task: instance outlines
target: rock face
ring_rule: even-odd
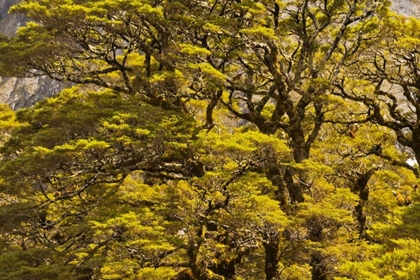
[[[21,1],[19,0],[0,0],[0,33],[2,33],[10,36],[14,34],[18,28],[24,24],[25,23],[25,19],[22,15],[14,14],[8,14],[8,11],[11,6],[16,4]]]
[[[393,9],[398,12],[405,15],[410,16],[420,17],[420,0],[394,0],[392,1],[393,5]]]
[[[31,106],[40,100],[55,95],[65,87],[62,84],[43,77],[33,78],[0,77],[0,103],[7,103],[14,109]],[[26,20],[22,15],[7,13],[11,6],[21,1],[22,0],[0,0],[0,33],[10,36],[14,34],[19,27],[25,24]],[[405,15],[415,16],[420,17],[420,0],[393,0],[393,9]]]
[[[60,92],[64,87],[61,83],[51,80],[45,77],[30,78],[0,77],[0,103],[7,103],[12,109],[17,109],[30,106],[42,99],[53,96]],[[8,14],[8,11],[12,5],[17,4],[21,0],[0,0],[0,33],[10,36],[14,34],[19,27],[25,24],[26,21],[24,16],[16,14]]]
[[[5,103],[9,105],[12,109],[17,109],[34,105],[36,102],[45,98],[53,96],[60,92],[64,87],[61,83],[54,81],[44,77],[30,78],[2,77],[0,77],[0,103]]]

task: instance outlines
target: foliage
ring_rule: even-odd
[[[21,2],[10,11],[25,14],[30,20],[14,38],[0,38],[0,75],[47,76],[57,80],[73,82],[75,86],[30,108],[14,112],[5,106],[0,107],[0,279],[176,279],[180,280],[253,279],[412,279],[419,275],[418,259],[419,165],[410,165],[408,159],[420,160],[418,112],[418,20],[390,13],[388,1],[217,1],[151,0],[81,1],[34,0]]]

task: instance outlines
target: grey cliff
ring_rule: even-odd
[[[26,78],[5,77],[0,77],[0,103],[4,103],[9,104],[10,108],[17,109],[31,106],[38,101],[48,97],[54,96],[64,88],[62,84],[56,81],[52,81],[46,77]],[[17,4],[21,0],[0,0],[0,33],[10,36],[14,34],[19,27],[25,24],[26,20],[22,15],[16,14],[8,14],[8,11],[12,5]]]

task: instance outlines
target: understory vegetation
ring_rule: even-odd
[[[389,279],[420,279],[420,198],[418,193],[420,152],[420,20],[392,13],[389,1],[357,0],[59,0],[25,0],[11,8],[11,12],[24,14],[29,20],[13,38],[0,37],[0,76],[32,77],[43,76],[74,85],[55,97],[44,100],[30,108],[14,111],[3,104],[0,109],[0,279],[16,280],[97,279],[166,279],[181,280],[264,279],[268,280]]]

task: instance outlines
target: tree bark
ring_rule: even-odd
[[[367,238],[366,231],[366,216],[364,212],[364,206],[369,198],[369,192],[368,183],[371,177],[375,172],[378,168],[374,168],[364,173],[359,175],[351,191],[359,196],[359,202],[355,209],[356,218],[358,222],[358,227],[359,239],[363,239]]]
[[[279,238],[277,234],[273,234],[275,235],[268,236],[267,240],[263,244],[265,251],[265,267],[264,267],[266,278],[265,276],[265,280],[273,280],[277,279],[279,265],[280,251],[279,242],[280,244]]]

